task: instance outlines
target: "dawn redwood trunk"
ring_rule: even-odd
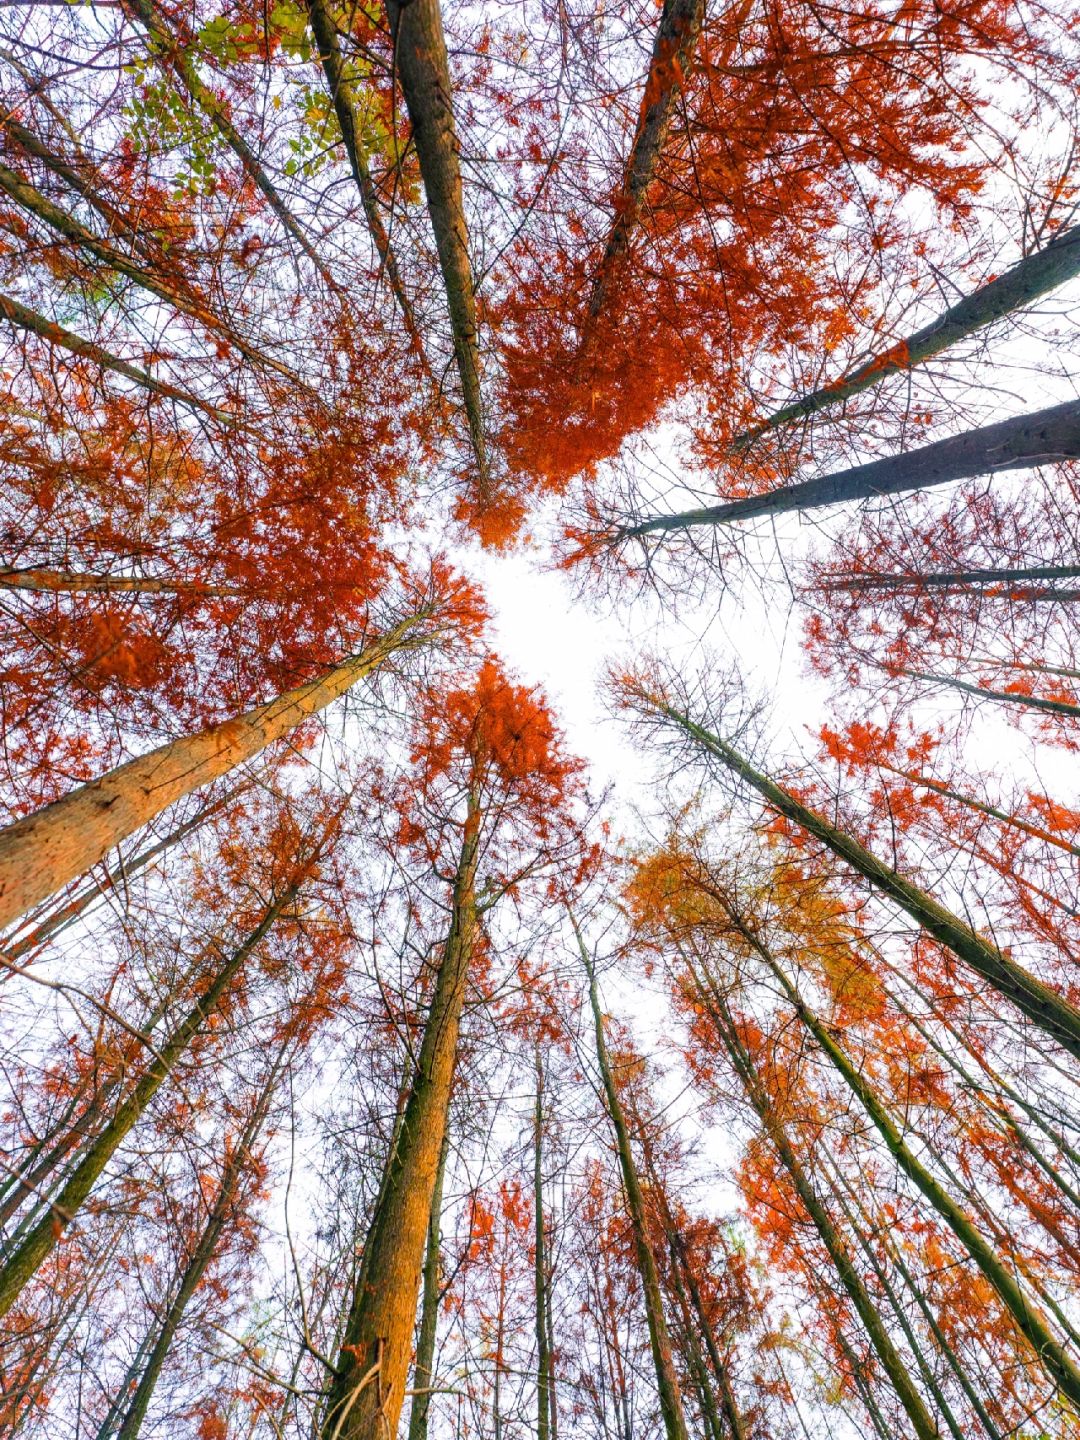
[[[732,440],[731,449],[734,453],[747,448],[757,438],[786,424],[811,415],[875,386],[891,374],[909,370],[937,355],[965,337],[1018,310],[1080,274],[1080,226],[1074,226],[1056,235],[1048,245],[1024,257],[1006,272],[976,289],[926,326],[841,378],[783,407]]]
[[[429,1415],[435,1371],[434,1366],[440,1297],[441,1225],[443,1190],[449,1143],[449,1126],[444,1131],[432,1197],[431,1210],[422,1279],[421,1319],[414,1366],[413,1394],[408,1427],[408,1440],[427,1440]]]
[[[537,1440],[550,1440],[550,1422],[551,1400],[550,1393],[551,1355],[549,1346],[548,1283],[544,1215],[543,1171],[544,1079],[542,1060],[538,1046],[535,1056],[536,1087],[535,1092],[533,1149],[534,1259],[535,1333],[537,1348]]]
[[[50,344],[90,360],[102,367],[120,375],[152,393],[205,413],[221,424],[232,424],[235,418],[228,412],[213,406],[187,391],[156,378],[147,371],[116,356],[102,347],[70,331],[7,295],[0,294],[0,317],[16,328],[36,335]]]
[[[867,1113],[899,1167],[942,1217],[1010,1314],[1020,1333],[1025,1336],[1054,1382],[1080,1414],[1080,1368],[1055,1335],[1046,1317],[1017,1283],[1012,1266],[989,1244],[962,1205],[944,1188],[907,1145],[883,1102],[830,1030],[804,1001],[784,970],[758,935],[733,911],[727,913],[779,983],[793,1009]]]
[[[301,881],[297,880],[280,894],[267,908],[261,921],[221,967],[180,1024],[154,1050],[150,1063],[127,1098],[117,1106],[111,1118],[85,1152],[52,1202],[46,1215],[38,1222],[0,1268],[0,1316],[6,1314],[32,1276],[62,1238],[65,1228],[73,1221],[113,1155],[131,1131],[211,1013],[222,1000],[250,954],[261,943],[285,908],[294,900]]]
[[[453,888],[451,924],[442,952],[416,1066],[397,1141],[389,1156],[380,1195],[369,1229],[321,1425],[322,1440],[381,1440],[396,1434],[408,1376],[418,1292],[441,1150],[447,1123],[461,1016],[478,926],[476,880],[482,821],[476,790],[472,791]]]
[[[163,1367],[187,1307],[216,1252],[230,1219],[251,1150],[261,1130],[275,1096],[280,1067],[278,1062],[272,1068],[248,1122],[225,1163],[216,1197],[183,1272],[176,1294],[165,1313],[134,1391],[123,1407],[127,1395],[120,1395],[122,1419],[105,1420],[97,1440],[137,1440]]]
[[[895,672],[908,678],[957,690],[965,694],[1006,704],[1011,704],[1072,718],[1080,718],[1080,705],[1022,693],[993,690],[949,676],[900,668]]]
[[[930,589],[982,589],[988,586],[999,588],[1004,598],[1028,598],[1029,594],[1074,595],[1074,591],[1025,589],[1023,582],[1080,578],[1080,564],[997,567],[924,572],[862,572],[839,575],[822,583],[820,589],[856,593],[868,591],[917,592]]]
[[[469,252],[447,50],[438,0],[386,0],[386,10],[394,38],[397,70],[411,125],[447,299],[455,354],[472,445],[477,460],[480,497],[486,500],[489,490],[489,471],[480,387],[480,364],[474,282]]]
[[[911,1423],[918,1440],[939,1440],[939,1431],[910,1378],[907,1365],[894,1346],[880,1314],[851,1259],[840,1233],[817,1195],[780,1116],[775,1111],[751,1057],[742,1044],[734,1022],[719,989],[710,982],[707,991],[693,967],[687,963],[712,1024],[775,1151],[790,1176],[799,1198],[832,1260],[838,1278],[863,1323],[874,1350]]]
[[[646,1208],[631,1147],[629,1133],[613,1074],[605,1038],[594,965],[575,922],[573,927],[589,983],[589,996],[594,1025],[597,1058],[607,1107],[615,1132],[618,1158],[634,1239],[636,1261],[640,1276],[662,1417],[668,1440],[689,1440],[670,1340],[663,1312],[663,1303],[657,1265],[649,1241]]]
[[[0,830],[0,928],[11,923],[30,908],[100,861],[109,850],[185,795],[213,781],[250,758],[340,697],[393,653],[414,641],[410,635],[421,619],[415,615],[396,626],[360,653],[314,680],[289,691],[270,702],[192,736],[180,738],[120,766],[53,803]]]
[[[854,837],[830,824],[822,815],[799,802],[790,793],[754,769],[732,746],[662,700],[643,696],[655,711],[668,718],[706,752],[761,794],[770,807],[818,839],[876,889],[894,901],[924,929],[1075,1058],[1080,1060],[1080,1012],[1063,996],[1039,980],[927,894],[873,855]]]
[[[647,190],[652,181],[685,75],[693,62],[705,10],[704,0],[665,0],[656,32],[641,111],[617,202],[616,214],[588,300],[588,315],[594,320],[603,308],[620,261],[628,249],[634,231],[637,226]]]
[[[901,454],[754,495],[672,515],[656,516],[617,528],[616,540],[697,527],[738,523],[750,519],[809,510],[917,490],[1007,470],[1028,468],[1080,457],[1080,401],[1073,400],[1054,407],[993,424]]]
[[[217,598],[239,597],[251,592],[242,587],[224,586],[189,580],[174,580],[151,577],[61,571],[44,568],[0,568],[0,588],[50,593],[122,593],[157,594]]]
[[[404,287],[386,228],[381,216],[375,187],[361,143],[357,115],[357,98],[342,57],[338,40],[337,23],[324,0],[304,0],[317,50],[323,66],[346,152],[359,192],[371,236],[414,349],[426,372],[429,368],[411,301]]]

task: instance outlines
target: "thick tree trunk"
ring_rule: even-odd
[[[191,98],[237,156],[244,170],[263,195],[283,226],[313,263],[328,286],[338,294],[339,288],[316,250],[266,174],[254,153],[228,117],[227,107],[200,78],[189,47],[171,32],[154,0],[123,0],[126,9],[140,20],[146,31],[152,53],[175,76]]]
[[[953,1232],[1011,1316],[1018,1330],[1028,1341],[1055,1383],[1080,1414],[1080,1368],[1055,1336],[1046,1317],[1016,1281],[1012,1267],[998,1255],[964,1209],[910,1150],[881,1100],[831,1032],[801,998],[797,990],[771,952],[734,911],[729,911],[731,918],[781,986],[794,1010],[872,1121],[901,1170],[923,1194]]]
[[[906,1364],[894,1346],[884,1322],[827,1211],[817,1195],[780,1117],[776,1114],[750,1056],[741,1043],[733,1019],[718,989],[712,985],[706,990],[691,967],[694,978],[718,1036],[776,1152],[790,1176],[800,1200],[832,1260],[839,1279],[865,1327],[869,1340],[911,1423],[918,1440],[939,1440],[939,1431],[910,1378]]]
[[[665,0],[656,32],[640,115],[616,206],[616,216],[589,296],[588,315],[594,320],[602,311],[621,260],[626,253],[639,219],[647,190],[652,182],[683,80],[692,63],[704,15],[704,0]]]
[[[217,585],[188,580],[171,580],[152,577],[116,575],[59,571],[45,568],[6,568],[0,568],[0,589],[12,589],[51,593],[123,593],[183,595],[220,598],[236,597],[251,593],[242,587]]]
[[[128,1135],[208,1017],[223,998],[250,954],[266,936],[281,913],[294,899],[300,882],[295,882],[269,906],[261,922],[221,968],[182,1021],[156,1049],[150,1064],[127,1098],[118,1105],[112,1117],[86,1151],[43,1217],[0,1269],[0,1316],[6,1314],[42,1262],[47,1258],[78,1213],[112,1156]]]
[[[376,191],[362,146],[359,132],[357,98],[340,51],[336,22],[325,0],[305,0],[312,32],[327,80],[347,155],[359,192],[371,236],[414,349],[426,373],[430,372],[411,301],[404,288],[387,231],[380,212]]]
[[[432,1198],[448,1114],[461,1015],[477,928],[475,885],[482,820],[475,792],[471,797],[454,887],[451,926],[442,954],[417,1063],[396,1146],[388,1158],[385,1182],[369,1230],[322,1422],[323,1440],[381,1440],[396,1434],[404,1398],[424,1251],[432,1213]]]
[[[1027,256],[1003,274],[975,290],[929,324],[844,377],[784,407],[733,439],[731,446],[733,453],[747,448],[755,439],[788,423],[809,416],[875,386],[892,373],[909,370],[944,351],[958,341],[1025,306],[1080,274],[1080,225],[1059,233],[1046,247]]]
[[[903,493],[1006,470],[1021,469],[1080,457],[1080,401],[1073,400],[1052,408],[993,424],[901,454],[767,492],[673,515],[653,517],[619,528],[616,538],[623,539],[696,527],[736,523],[755,518],[808,510]]]
[[[830,824],[824,817],[797,801],[791,794],[755,770],[730,745],[660,699],[650,698],[650,704],[684,731],[707,752],[763,796],[769,806],[814,836],[876,889],[894,901],[923,928],[1072,1055],[1080,1060],[1080,1011],[913,884],[870,853],[854,837]]]
[[[187,1307],[213,1258],[228,1223],[251,1151],[273,1102],[280,1065],[274,1064],[249,1120],[225,1164],[215,1200],[181,1277],[176,1294],[165,1313],[133,1394],[118,1396],[112,1421],[106,1420],[99,1431],[97,1440],[137,1440],[164,1364]]]
[[[597,1057],[606,1103],[615,1133],[620,1168],[634,1239],[636,1259],[641,1281],[662,1417],[668,1440],[688,1440],[681,1395],[665,1318],[658,1270],[649,1240],[646,1209],[631,1148],[630,1138],[608,1055],[594,967],[583,938],[574,922],[574,930],[582,960],[588,976],[590,1004],[593,1016]]]
[[[437,1335],[441,1277],[441,1223],[443,1188],[449,1144],[449,1126],[444,1131],[432,1197],[431,1210],[422,1280],[421,1320],[415,1358],[413,1395],[408,1430],[408,1440],[427,1440],[429,1415],[435,1371],[434,1363]]]
[[[480,499],[489,498],[489,471],[480,387],[480,364],[474,285],[469,252],[447,50],[438,0],[386,0],[386,9],[395,43],[396,65],[410,120],[447,298],[457,367],[462,387],[466,418],[477,463]]]
[[[6,295],[0,294],[0,316],[16,328],[36,335],[50,344],[90,360],[102,367],[120,375],[154,394],[170,399],[208,415],[220,424],[231,425],[236,418],[228,412],[213,406],[185,390],[157,379],[147,371],[116,356],[102,347],[77,335]]]
[[[414,615],[358,654],[315,680],[287,692],[272,701],[192,736],[180,738],[122,765],[38,811],[0,830],[0,927],[4,927],[104,857],[110,849],[187,794],[220,777],[326,707],[397,650],[417,641],[411,637],[421,618]]]

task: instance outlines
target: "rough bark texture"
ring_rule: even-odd
[[[102,347],[77,335],[6,295],[0,295],[0,316],[16,328],[35,334],[49,343],[91,360],[102,367],[121,375],[154,394],[171,399],[209,415],[219,423],[230,424],[235,420],[230,413],[208,404],[186,390],[157,379],[147,371],[116,356]]]
[[[655,37],[641,112],[617,203],[617,212],[588,300],[588,314],[593,320],[599,315],[610,292],[612,281],[638,223],[647,190],[652,181],[684,76],[693,61],[704,14],[704,0],[665,0]]]
[[[209,1014],[223,997],[249,955],[259,944],[297,892],[293,884],[267,910],[262,921],[220,969],[183,1020],[156,1050],[150,1065],[83,1156],[51,1204],[47,1215],[31,1230],[0,1270],[0,1316],[5,1315],[42,1262],[47,1258],[77,1214],[111,1158],[145,1110]]]
[[[909,452],[779,488],[762,495],[746,497],[669,516],[656,516],[620,529],[621,538],[709,525],[735,523],[758,517],[812,509],[917,490],[1005,470],[1026,468],[1080,457],[1080,401],[1074,401],[970,431]]]
[[[128,593],[186,595],[224,598],[242,596],[248,593],[243,587],[218,585],[186,580],[171,580],[149,577],[70,572],[41,568],[1,568],[0,573],[0,588],[59,593]]]
[[[427,1440],[429,1415],[435,1371],[434,1366],[440,1296],[441,1226],[443,1186],[449,1143],[449,1128],[444,1131],[433,1193],[422,1281],[421,1321],[415,1357],[413,1396],[409,1419],[408,1440]]]
[[[220,777],[331,703],[408,641],[419,617],[412,617],[338,667],[264,705],[191,736],[172,741],[113,770],[0,831],[0,928],[11,923],[27,910],[100,861],[110,849],[187,794]]]
[[[480,367],[474,287],[468,244],[447,51],[438,0],[411,0],[403,5],[397,0],[387,0],[387,13],[395,43],[397,72],[409,115],[448,304],[456,360],[472,444],[477,462],[481,499],[489,498],[489,473],[480,388]]]
[[[1074,226],[1056,236],[1050,244],[1021,260],[1002,275],[975,290],[928,325],[839,380],[779,409],[759,424],[735,437],[730,447],[734,453],[746,448],[757,438],[788,423],[809,416],[872,387],[891,374],[911,368],[939,354],[963,338],[1025,306],[1080,274],[1080,226]]]
[[[752,767],[731,746],[664,702],[656,702],[657,708],[729,770],[757,790],[771,807],[816,837],[876,889],[894,901],[923,928],[1073,1056],[1080,1060],[1080,1011],[973,930],[920,889],[877,858],[850,835],[837,828]]]
[[[425,370],[429,368],[410,299],[404,288],[387,231],[381,216],[376,192],[359,135],[357,97],[341,54],[335,20],[324,0],[306,0],[311,29],[327,80],[347,155],[360,195],[369,230],[413,347]]]
[[[741,1043],[727,1007],[718,991],[710,986],[709,1013],[722,1044],[728,1053],[749,1099],[781,1161],[791,1177],[797,1193],[832,1260],[839,1279],[861,1319],[874,1350],[904,1409],[919,1440],[938,1440],[939,1431],[908,1374],[907,1366],[894,1346],[882,1319],[825,1207],[820,1201],[779,1117],[775,1113],[750,1057]]]
[[[322,1423],[323,1440],[383,1440],[396,1434],[406,1386],[424,1251],[432,1213],[432,1198],[449,1107],[461,1014],[477,927],[475,884],[480,834],[480,815],[476,796],[472,796],[454,886],[451,927],[443,950],[414,1076],[396,1145],[388,1158],[386,1176],[369,1231]]]
[[[580,953],[588,974],[590,1002],[594,1023],[597,1057],[607,1106],[614,1130],[621,1174],[634,1238],[636,1259],[641,1281],[662,1417],[668,1440],[688,1440],[683,1405],[664,1313],[658,1270],[649,1241],[646,1208],[632,1152],[629,1134],[616,1086],[607,1049],[594,967],[583,940],[575,925]]]

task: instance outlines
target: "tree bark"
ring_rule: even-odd
[[[209,1015],[221,1001],[249,955],[265,937],[286,906],[295,898],[300,882],[295,881],[268,907],[261,922],[223,965],[178,1026],[155,1050],[154,1058],[134,1088],[87,1150],[50,1206],[49,1212],[30,1232],[0,1270],[0,1317],[7,1313],[31,1277],[56,1246],[67,1226],[72,1222],[111,1158],[139,1119]]]
[[[616,215],[591,290],[587,308],[590,319],[596,320],[603,308],[622,257],[626,253],[639,220],[646,192],[652,182],[683,80],[692,63],[704,15],[704,0],[665,0],[656,32],[640,115],[616,206]]]
[[[439,966],[412,1085],[405,1108],[398,1143],[387,1159],[386,1178],[369,1230],[321,1426],[323,1440],[381,1440],[396,1434],[405,1391],[425,1242],[429,1230],[438,1161],[446,1128],[461,1015],[478,924],[475,889],[482,819],[477,794],[472,792],[454,885],[451,924]]]
[[[969,927],[931,897],[874,856],[852,836],[830,824],[824,817],[797,801],[794,796],[756,770],[727,743],[663,701],[650,697],[649,703],[731,771],[760,793],[769,806],[815,837],[880,892],[888,896],[931,935],[1000,994],[1017,1006],[1030,1020],[1076,1058],[1080,1060],[1080,1013],[1061,995],[1043,983]]]
[[[672,515],[652,517],[617,529],[617,540],[701,526],[737,523],[754,518],[808,510],[903,493],[1006,470],[1021,469],[1080,457],[1080,401],[1074,400],[1052,408],[989,425],[908,452],[755,495]]]
[[[550,1383],[551,1359],[548,1342],[548,1283],[545,1240],[543,1174],[544,1076],[540,1052],[537,1046],[535,1057],[536,1084],[534,1116],[534,1163],[533,1167],[535,1331],[537,1349],[537,1440],[550,1440]]]
[[[1072,703],[1018,693],[992,690],[948,676],[899,668],[895,673],[932,684],[954,689],[966,694],[1007,704],[1014,704],[1072,718],[1080,718],[1080,706]]]
[[[412,129],[447,298],[455,354],[471,441],[478,467],[480,499],[489,499],[489,471],[480,387],[480,363],[473,275],[469,256],[447,50],[438,0],[386,0],[386,9],[395,43],[396,65]]]
[[[224,774],[332,703],[395,651],[418,642],[411,634],[422,618],[413,615],[343,664],[263,705],[192,736],[182,737],[120,766],[53,803],[0,830],[0,928],[9,924],[31,907],[101,860],[110,849],[184,796]]]
[[[1025,257],[999,277],[984,284],[921,329],[843,377],[774,412],[769,417],[733,438],[730,448],[735,454],[749,447],[754,440],[797,419],[807,417],[873,387],[893,373],[907,371],[937,355],[965,337],[1022,308],[1080,274],[1080,226],[1074,226],[1056,235],[1048,245]]]
[[[576,923],[572,921],[580,954],[588,976],[590,1004],[594,1023],[597,1057],[606,1103],[615,1133],[618,1158],[634,1238],[636,1259],[641,1281],[662,1417],[668,1440],[688,1440],[681,1396],[665,1319],[657,1265],[649,1241],[646,1208],[632,1152],[629,1134],[615,1083],[605,1038],[594,966]]]
[[[1065,579],[1080,577],[1080,564],[958,569],[951,571],[879,573],[852,573],[824,582],[820,589],[853,593],[884,590],[890,592],[909,591],[916,593],[928,589],[963,589],[973,587],[993,586],[1008,587],[1010,594],[1016,585],[1032,581]],[[1076,590],[1044,592],[1052,595],[1075,596]],[[1025,598],[1021,590],[1019,598]]]
[[[434,1364],[440,1297],[441,1220],[443,1188],[449,1143],[449,1126],[444,1131],[432,1197],[427,1243],[422,1279],[421,1321],[414,1368],[414,1385],[407,1440],[427,1440],[429,1415],[435,1371]]]
[[[4,567],[0,569],[0,589],[12,589],[51,593],[123,593],[184,595],[219,598],[239,597],[250,593],[246,588],[183,580],[174,580],[152,577],[61,571],[44,568],[21,569]]]

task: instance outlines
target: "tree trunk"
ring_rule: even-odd
[[[447,51],[438,0],[385,0],[395,47],[396,65],[410,120],[447,298],[456,360],[473,449],[477,460],[480,498],[486,500],[489,494],[489,472],[480,388],[480,367],[474,285],[469,253]]]
[[[242,587],[216,585],[202,582],[149,577],[70,572],[41,568],[24,568],[0,567],[0,588],[52,593],[128,593],[222,598],[242,596],[251,592]]]
[[[895,673],[928,683],[954,689],[963,693],[1008,704],[1018,705],[1068,717],[1080,718],[1080,706],[1068,702],[1058,701],[1037,696],[992,690],[952,677],[927,672],[899,669]]]
[[[102,859],[110,849],[182,797],[221,776],[326,707],[397,650],[419,642],[411,634],[422,617],[412,616],[343,664],[261,706],[188,737],[182,737],[126,763],[0,831],[0,928],[9,924],[33,906]]]
[[[637,226],[646,193],[652,181],[683,80],[692,63],[704,15],[704,0],[665,0],[655,37],[639,120],[616,206],[616,215],[591,291],[587,308],[590,319],[595,319],[603,308],[622,257],[628,249],[633,231]]]
[[[387,231],[382,221],[375,188],[362,146],[357,117],[357,98],[340,51],[336,22],[323,0],[305,0],[313,36],[326,77],[346,152],[361,198],[370,233],[414,349],[426,373],[431,375],[411,302],[404,288]]]
[[[544,1076],[540,1052],[537,1046],[535,1057],[536,1084],[534,1116],[534,1151],[533,1184],[535,1252],[534,1259],[535,1330],[537,1349],[537,1440],[550,1440],[550,1383],[551,1361],[548,1342],[548,1282],[545,1240],[543,1174]]]
[[[792,1007],[871,1119],[897,1164],[941,1216],[1009,1312],[1018,1330],[1029,1342],[1052,1379],[1080,1414],[1080,1369],[1054,1335],[1045,1316],[1019,1286],[1008,1263],[999,1256],[967,1214],[908,1147],[880,1099],[831,1032],[801,998],[793,983],[764,943],[733,909],[728,910],[731,919],[782,987]]]
[[[684,731],[708,753],[760,793],[769,806],[814,836],[876,889],[894,901],[922,927],[981,978],[1012,1003],[1075,1058],[1080,1059],[1080,1011],[973,930],[919,888],[871,854],[855,838],[830,824],[824,817],[797,801],[790,793],[752,768],[731,746],[661,700],[649,697],[650,705]]]
[[[708,996],[692,968],[688,967],[704,1000],[712,1023],[778,1156],[791,1177],[800,1200],[832,1260],[841,1283],[863,1323],[874,1350],[920,1440],[938,1440],[939,1431],[908,1374],[909,1369],[894,1346],[887,1329],[834,1224],[815,1191],[779,1116],[775,1113],[750,1056],[740,1042],[735,1024],[719,991],[710,984]]]
[[[754,440],[790,422],[811,415],[875,386],[891,374],[908,370],[946,350],[956,342],[1023,307],[1080,274],[1080,225],[1059,233],[1047,246],[1025,257],[1000,276],[975,290],[926,326],[843,377],[782,408],[733,439],[730,449],[736,453],[749,447]]]
[[[228,412],[213,406],[185,390],[157,379],[147,371],[116,356],[102,347],[77,335],[6,295],[0,294],[0,316],[18,329],[34,334],[49,343],[88,359],[102,367],[120,375],[154,394],[170,399],[211,416],[218,423],[230,426],[236,418]]]
[[[0,1269],[0,1316],[5,1315],[42,1262],[46,1259],[76,1215],[118,1147],[128,1135],[207,1018],[224,997],[249,955],[262,941],[284,909],[295,898],[300,882],[296,881],[269,906],[261,922],[228,959],[182,1021],[155,1051],[152,1061],[128,1097],[117,1108],[111,1120],[90,1145],[49,1208],[49,1213],[38,1223]]]
[[[670,1340],[665,1320],[657,1265],[649,1242],[646,1209],[631,1148],[630,1138],[608,1055],[594,967],[583,938],[572,919],[578,946],[589,980],[589,995],[594,1024],[597,1057],[607,1106],[615,1132],[618,1157],[634,1237],[636,1258],[640,1275],[663,1423],[668,1440],[688,1440],[678,1379],[675,1370]]]
[[[429,1415],[435,1371],[434,1366],[441,1284],[440,1265],[442,1196],[449,1143],[449,1126],[444,1131],[432,1197],[426,1252],[423,1269],[421,1321],[414,1368],[414,1385],[407,1440],[427,1440]]]
[[[322,1422],[323,1440],[381,1440],[396,1434],[405,1391],[426,1236],[429,1229],[438,1162],[447,1122],[461,1015],[477,928],[475,882],[479,851],[481,818],[478,797],[472,793],[454,886],[451,926],[442,955],[397,1146],[388,1157],[386,1179],[368,1233]]]
[[[959,569],[951,571],[876,573],[851,573],[823,582],[820,589],[850,593],[886,591],[890,592],[909,591],[916,593],[929,589],[963,589],[972,587],[995,586],[1006,587],[1011,591],[1016,585],[1032,581],[1080,578],[1080,564]],[[1044,592],[1049,594],[1074,596],[1077,592],[1071,590]]]
[[[764,494],[731,500],[717,505],[666,516],[657,516],[619,528],[615,538],[624,539],[660,532],[670,532],[705,525],[719,525],[898,494],[1007,470],[1022,469],[1080,457],[1080,401],[1072,400],[1061,405],[966,432],[911,451],[813,479],[784,486]]]

